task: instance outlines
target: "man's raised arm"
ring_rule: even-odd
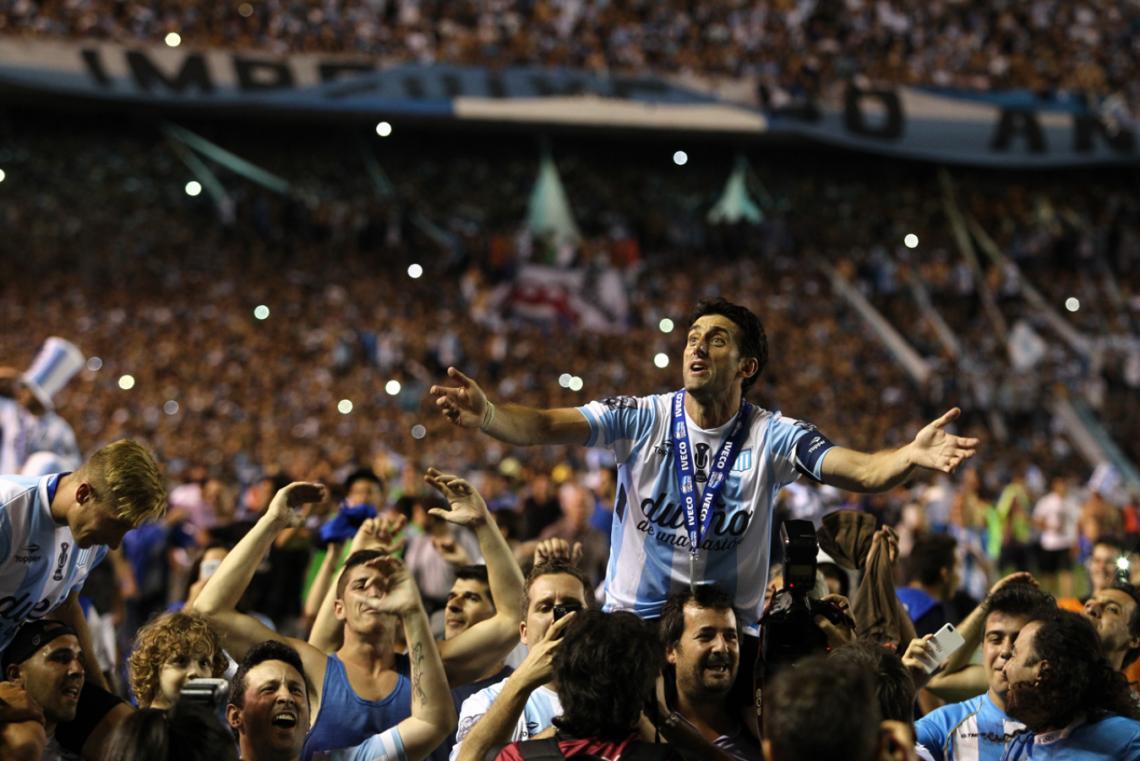
[[[410,574],[401,561],[395,558],[382,558],[371,562],[385,571],[387,578],[387,593],[374,604],[377,609],[398,615],[403,625],[408,652],[412,690],[411,716],[399,722],[397,726],[408,759],[423,758],[440,744],[456,728],[456,712],[439,654],[436,648],[420,595]]]
[[[271,639],[297,647],[303,643],[288,639],[274,632],[251,616],[237,612],[236,606],[250,583],[257,568],[268,552],[278,532],[298,518],[296,508],[303,504],[324,500],[325,488],[319,484],[298,482],[290,484],[277,492],[265,513],[225,558],[203,588],[192,606],[193,610],[205,616],[220,636],[223,646],[235,660],[240,661],[252,646]],[[306,671],[311,665],[306,662]]]
[[[510,403],[495,404],[489,401],[483,391],[476,382],[452,366],[448,371],[449,377],[457,382],[457,386],[433,385],[430,390],[444,416],[454,424],[464,428],[476,428],[499,440],[516,445],[585,444],[589,436],[589,425],[584,416],[574,408],[538,409]]]
[[[499,531],[481,495],[464,479],[430,468],[424,480],[440,491],[448,500],[450,509],[434,508],[428,512],[450,522],[470,527],[475,533],[487,567],[489,589],[495,606],[495,615],[448,640],[439,643],[440,653],[451,685],[455,687],[471,682],[508,654],[518,642],[519,612],[524,591],[523,575],[508,544]]]
[[[877,492],[889,489],[905,481],[916,467],[951,473],[965,460],[974,455],[979,439],[956,436],[946,432],[945,427],[961,415],[960,408],[953,408],[920,430],[910,443],[900,448],[873,453],[865,453],[837,446],[828,451],[823,460],[821,473],[823,482],[841,489],[857,492]]]
[[[574,616],[573,612],[550,624],[541,641],[533,647],[517,670],[504,682],[502,690],[489,706],[482,704],[471,706],[482,697],[478,692],[463,704],[456,738],[457,744],[452,748],[451,761],[482,761],[489,750],[512,739],[512,734],[532,692],[550,680],[553,673],[553,659],[562,641],[562,633]]]

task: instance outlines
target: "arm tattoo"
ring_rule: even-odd
[[[410,660],[412,685],[416,698],[421,702],[426,703],[428,698],[422,684],[422,667],[424,658],[423,647],[423,643],[416,643],[413,647]]]

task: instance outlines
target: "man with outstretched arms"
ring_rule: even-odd
[[[780,488],[803,473],[818,481],[858,492],[882,491],[902,482],[918,467],[950,472],[974,453],[977,440],[953,435],[944,430],[961,413],[956,407],[925,427],[904,447],[870,454],[835,446],[813,426],[752,405],[743,397],[762,371],[768,355],[761,321],[748,308],[720,300],[699,303],[690,321],[683,358],[683,388],[677,392],[645,397],[617,396],[575,408],[537,409],[508,403],[492,404],[475,381],[451,367],[449,375],[458,385],[431,388],[444,415],[459,427],[477,428],[499,440],[518,445],[579,444],[612,448],[620,465],[606,584],[606,609],[627,609],[649,618],[659,617],[669,594],[695,583],[714,582],[732,596],[737,614],[747,633],[754,635],[762,607],[767,570],[771,506]]]
[[[293,483],[278,492],[264,515],[219,566],[194,603],[194,609],[206,616],[222,638],[223,645],[232,656],[240,660],[255,644],[274,639],[296,649],[316,689],[310,729],[302,756],[306,760],[318,752],[355,745],[410,716],[413,684],[395,669],[394,629],[389,616],[399,615],[407,633],[429,631],[425,623],[409,628],[406,616],[424,617],[422,606],[392,610],[382,601],[391,598],[391,588],[396,578],[388,554],[378,549],[359,550],[348,557],[336,586],[335,617],[343,629],[342,644],[332,655],[306,642],[277,635],[252,617],[235,611],[236,605],[261,560],[280,531],[299,519],[300,505],[324,499],[324,488],[317,484]],[[490,569],[490,584],[498,599],[521,598],[522,576],[479,495],[465,480],[430,469],[426,480],[446,495],[451,509],[434,508],[432,514],[473,527]],[[495,616],[438,645],[451,687],[476,678],[513,647],[518,625],[513,614],[505,614],[509,629]],[[414,653],[418,643],[408,640],[409,653]]]

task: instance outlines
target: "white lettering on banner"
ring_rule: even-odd
[[[102,42],[29,40],[0,37],[0,85],[22,96],[69,94],[127,103],[147,102],[205,109],[243,107],[266,116],[285,110],[346,114],[377,113],[454,119],[604,126],[674,131],[687,130],[801,137],[850,148],[953,163],[1048,167],[1095,163],[1140,164],[1134,131],[1101,118],[1096,105],[1046,102],[1027,92],[971,94],[909,87],[862,89],[850,84],[833,86],[827,97],[792,111],[765,111],[758,98],[759,81],[755,76],[728,80],[685,75],[606,75],[562,68],[530,67],[495,69],[473,66],[407,63],[376,57],[306,54],[276,56],[220,49],[198,50],[129,46]]]

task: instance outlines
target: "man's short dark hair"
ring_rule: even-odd
[[[668,597],[664,606],[659,624],[659,630],[662,644],[668,647],[674,647],[681,639],[685,627],[684,607],[691,602],[702,608],[718,610],[733,610],[733,600],[723,589],[714,584],[701,584],[673,594]],[[737,621],[738,632],[740,627]]]
[[[276,660],[284,662],[296,669],[302,678],[306,688],[306,700],[311,692],[311,686],[300,656],[296,650],[290,646],[275,640],[268,640],[253,647],[242,660],[231,683],[228,703],[239,708],[243,707],[248,672],[263,662]]]
[[[1134,608],[1129,618],[1128,627],[1130,637],[1140,637],[1140,591],[1130,583],[1122,581],[1116,581],[1108,588],[1126,593],[1134,601]],[[1126,668],[1140,657],[1140,647],[1128,650],[1123,658],[1122,668]]]
[[[343,481],[343,489],[346,496],[356,481],[363,480],[369,481],[375,483],[383,490],[385,489],[385,481],[369,467],[362,467],[351,472]],[[373,507],[383,507],[378,505]]]
[[[742,380],[742,390],[746,392],[759,378],[766,366],[768,358],[768,348],[766,335],[761,321],[758,316],[746,307],[729,302],[722,298],[699,301],[690,316],[688,323],[690,327],[700,318],[707,315],[722,315],[737,325],[740,330],[740,353],[742,357],[754,357],[757,361],[757,371],[751,376]]]
[[[570,563],[557,560],[535,564],[526,577],[521,603],[521,620],[525,620],[529,610],[531,587],[538,578],[548,575],[566,574],[574,577],[581,582],[584,592],[584,599],[586,606],[590,607],[592,599],[592,590],[590,582],[582,570]]]
[[[1119,556],[1125,554],[1125,544],[1124,540],[1116,536],[1110,535],[1104,535],[1097,538],[1092,544],[1092,549],[1101,545],[1109,547],[1115,550]]]
[[[908,561],[910,579],[926,586],[933,586],[940,583],[942,569],[952,569],[954,565],[957,543],[952,536],[945,534],[929,534],[920,537],[915,541]]]
[[[347,558],[337,581],[336,590],[336,599],[343,599],[344,592],[349,582],[350,572],[353,568],[357,567],[371,560],[388,556],[385,552],[373,549],[367,549],[354,552]]]
[[[1045,661],[1046,665],[1032,684],[1012,683],[1007,701],[1007,712],[1036,732],[1065,727],[1080,715],[1086,714],[1095,722],[1110,712],[1132,718],[1135,711],[1129,686],[1124,676],[1113,668],[1102,653],[1099,637],[1092,622],[1084,616],[1060,608],[1037,616],[1032,620],[1042,622],[1034,638],[1035,663]],[[1019,636],[1017,647],[1023,647],[1023,637]]]
[[[596,609],[578,612],[563,633],[563,642],[553,658],[553,673],[562,707],[562,715],[554,720],[555,725],[568,734],[580,738],[588,737],[614,741],[624,740],[636,726],[644,703],[650,695],[664,657],[653,626],[632,613],[622,611],[606,613]]]
[[[795,666],[781,670],[764,691],[763,735],[771,744],[771,761],[815,761],[819,759],[843,758],[852,761],[871,761],[877,750],[881,716],[872,673],[862,665],[846,662],[832,662],[821,654],[798,661]]]
[[[838,647],[829,654],[829,661],[833,663],[851,663],[868,671],[875,677],[875,688],[882,719],[899,721],[910,725],[914,720],[914,705],[916,690],[913,678],[897,654],[870,640],[859,639]]]
[[[1028,582],[1015,581],[1005,584],[985,599],[986,616],[994,612],[1012,616],[1034,617],[1040,614],[1046,614],[1057,607],[1054,597]]]
[[[179,701],[169,712],[157,709],[142,709],[131,713],[111,732],[103,758],[121,761],[150,761],[155,758],[170,761],[238,761],[238,755],[231,732],[225,728],[214,713],[207,707]]]
[[[478,564],[462,565],[455,569],[455,575],[457,580],[461,579],[475,581],[482,583],[487,589],[487,597],[494,606],[494,600],[490,588],[488,572],[486,565]]]

